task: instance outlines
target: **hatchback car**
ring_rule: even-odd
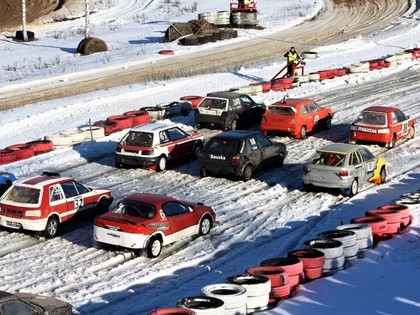
[[[96,246],[107,244],[116,246],[135,251],[146,250],[148,257],[153,258],[159,256],[163,246],[192,235],[205,235],[209,233],[216,221],[216,215],[212,208],[201,203],[196,203],[184,201],[162,195],[146,193],[136,193],[125,198],[111,211],[96,218],[94,222],[94,227],[93,236]]]
[[[350,130],[349,143],[354,144],[358,142],[362,142],[377,143],[388,148],[393,148],[399,140],[409,138],[413,138],[415,134],[415,128],[416,118],[411,118],[398,109],[393,107],[377,106],[372,106],[363,110],[352,124]]]
[[[20,229],[32,231],[43,232],[43,236],[50,238],[55,237],[60,223],[64,222],[87,210],[103,211],[107,211],[113,200],[111,191],[106,189],[96,189],[88,187],[69,177],[61,177],[56,173],[45,173],[41,176],[36,176],[28,179],[15,181],[12,186],[0,199],[0,226],[15,229]]]
[[[305,188],[309,189],[313,186],[328,188],[336,188],[342,190],[345,195],[353,196],[357,193],[361,185],[371,182],[377,184],[385,183],[387,171],[387,163],[383,157],[375,157],[365,146],[337,143],[325,146],[317,150],[315,154],[310,159],[303,169],[303,181]]]
[[[195,155],[203,147],[203,134],[199,133],[194,133],[190,134],[183,130],[179,125],[163,123],[151,123],[131,129],[121,140],[117,146],[115,153],[115,163],[117,167],[129,166],[134,167],[139,167],[151,169],[158,171],[162,171],[166,169],[168,160],[184,158],[187,156]]]
[[[255,126],[259,126],[260,122],[265,110],[265,105],[257,103],[248,95],[235,92],[212,92],[202,99],[195,110],[195,124],[197,129],[206,126],[214,126],[223,130],[236,130],[237,128],[241,128]]]
[[[289,134],[295,138],[305,138],[308,133],[315,130],[328,129],[331,127],[331,122],[333,117],[333,113],[332,109],[318,105],[313,99],[289,98],[274,103],[268,106],[261,122],[261,129],[266,135],[270,132],[276,132]]]
[[[38,295],[29,293],[9,293],[4,291],[0,291],[0,315],[43,315],[47,314],[54,315],[73,315],[72,305],[68,303],[55,298],[42,295]]]
[[[272,141],[266,137],[259,131],[252,131],[238,130],[236,131],[228,131],[211,138],[206,144],[198,155],[200,166],[200,173],[202,177],[213,175],[232,176],[246,181],[250,180],[257,169],[269,165],[282,166],[287,153],[285,144]]]

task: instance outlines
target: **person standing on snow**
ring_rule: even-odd
[[[284,55],[287,59],[287,77],[291,77],[294,76],[296,65],[299,63],[300,59],[300,58],[294,47],[291,47],[289,51],[287,51]]]

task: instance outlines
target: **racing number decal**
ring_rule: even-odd
[[[83,207],[84,203],[83,204],[83,199],[82,197],[78,197],[74,199],[74,209],[77,210],[81,207]]]
[[[320,119],[318,115],[315,115],[314,119],[314,123],[315,125],[318,124],[318,123]]]
[[[162,219],[165,219],[165,214],[162,209],[159,211],[159,213]]]
[[[408,122],[404,122],[406,123],[403,123],[402,130],[402,134],[406,134],[408,131]]]
[[[367,163],[367,172],[371,172],[375,169],[375,165],[374,161],[370,161],[368,162]]]

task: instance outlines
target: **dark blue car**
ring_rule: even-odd
[[[0,172],[0,196],[2,196],[5,191],[9,188],[16,179],[15,175],[11,173],[5,172]]]

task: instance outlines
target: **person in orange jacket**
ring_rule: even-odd
[[[284,55],[287,59],[287,77],[291,77],[294,76],[296,66],[299,62],[300,61],[300,57],[294,47],[291,47],[289,51],[287,51]]]

